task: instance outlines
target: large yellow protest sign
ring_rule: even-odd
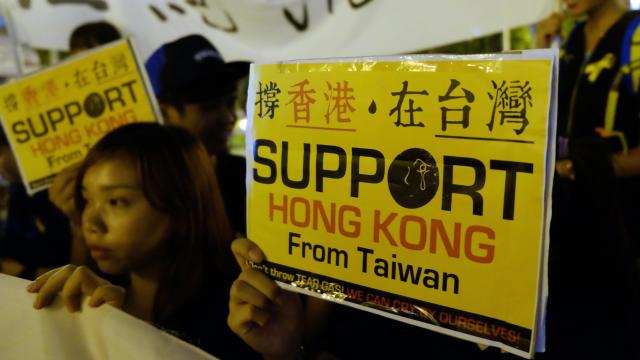
[[[92,145],[108,132],[121,125],[143,121],[158,121],[159,117],[154,98],[145,79],[145,73],[136,57],[130,40],[123,40],[88,53],[80,58],[75,58],[0,87],[0,113],[3,127],[17,160],[23,180],[29,192],[32,193],[49,185],[55,175],[61,170],[82,160]]]
[[[533,54],[456,57],[373,58],[253,65],[250,79],[247,140],[248,166],[248,236],[263,248],[269,261],[259,267],[278,282],[333,300],[341,301],[448,334],[501,347],[524,357],[535,352],[535,334],[543,285],[549,178],[555,119],[553,115],[554,55],[537,51]]]

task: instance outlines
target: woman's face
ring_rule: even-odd
[[[226,96],[202,103],[187,103],[181,112],[175,111],[165,114],[165,120],[168,124],[185,128],[198,138],[203,144],[210,155],[219,153],[226,150],[228,141],[235,125],[236,119],[233,100],[236,98],[230,96]]]
[[[109,274],[122,274],[133,272],[156,271],[161,253],[162,244],[168,239],[171,230],[169,216],[152,207],[144,195],[140,176],[133,163],[124,159],[114,159],[98,162],[87,169],[82,182],[82,194],[87,203],[82,214],[82,231],[91,255],[101,270]]]
[[[563,0],[566,9],[569,15],[573,17],[579,17],[585,15],[589,13],[598,7],[609,1],[616,1],[614,0]]]

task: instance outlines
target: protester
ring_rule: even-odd
[[[229,154],[227,143],[236,122],[235,103],[238,79],[248,73],[248,64],[241,62],[225,63],[217,49],[206,39],[199,35],[189,35],[164,45],[151,55],[146,64],[152,85],[159,101],[164,120],[168,124],[182,127],[190,131],[201,140],[214,162],[214,167],[218,178],[226,209],[235,232],[242,234],[246,234],[246,194],[245,181],[246,163],[245,158]]]
[[[59,292],[70,312],[80,309],[83,295],[89,296],[91,307],[108,303],[174,334],[221,358],[245,358],[253,354],[226,326],[228,291],[232,278],[236,275],[229,251],[232,234],[221,199],[216,179],[204,148],[193,136],[183,129],[147,123],[137,123],[121,127],[106,135],[89,152],[79,171],[75,189],[76,206],[81,214],[83,235],[97,269],[106,276],[123,276],[125,280],[120,287],[112,284],[86,267],[69,265],[49,272],[39,278],[29,286],[28,291],[38,293],[33,306],[38,309],[49,305]]]
[[[37,193],[32,196],[28,195],[22,183],[17,163],[4,132],[0,128],[0,172],[2,179],[8,183],[9,188],[7,208],[7,218],[0,236],[0,271],[10,275],[32,279],[54,267],[62,265],[68,262],[71,237],[69,225],[64,215],[57,210],[49,201],[47,191]]]
[[[122,37],[118,29],[111,24],[105,21],[97,21],[99,22],[86,23],[75,28],[72,33],[69,40],[69,47],[72,54],[80,53],[86,50],[118,40]]]
[[[587,17],[584,21],[578,21],[563,45],[560,62],[558,109],[558,157],[554,187],[549,266],[548,356],[552,358],[638,358],[637,340],[639,333],[635,324],[638,318],[638,275],[634,263],[640,233],[637,220],[640,215],[640,182],[639,113],[637,92],[626,86],[622,64],[627,27],[637,19],[636,12],[629,12],[625,2],[616,0],[572,0],[564,2],[567,13],[574,18]],[[538,25],[538,47],[546,47],[560,31],[563,16],[554,14]],[[605,130],[605,119],[614,109],[615,113],[613,132]],[[618,102],[609,102],[612,90],[619,93]]]

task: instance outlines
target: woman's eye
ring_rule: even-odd
[[[124,207],[128,205],[129,203],[127,199],[123,198],[110,198],[109,201],[110,206],[115,207]]]

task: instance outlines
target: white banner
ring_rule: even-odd
[[[378,55],[409,53],[502,31],[509,28],[535,23],[557,8],[557,0],[285,0],[176,0],[172,1],[154,0],[2,0],[10,12],[20,41],[38,48],[66,49],[72,29],[85,22],[107,19],[135,38],[143,60],[161,44],[183,35],[196,32],[206,34],[227,60],[275,61],[288,59]]]
[[[109,305],[91,308],[85,303],[81,313],[68,314],[59,299],[50,307],[37,311],[31,307],[36,295],[26,292],[27,281],[0,274],[0,335],[0,357],[4,360],[19,360],[26,359],[35,360],[58,359],[76,360],[85,359],[188,359],[199,360],[216,359],[203,351],[157,329],[153,326],[131,316]]]

